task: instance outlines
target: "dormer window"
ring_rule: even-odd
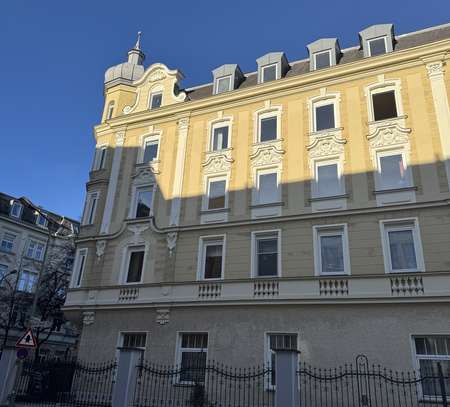
[[[328,50],[327,51],[319,52],[315,53],[313,57],[314,57],[314,67],[316,70],[319,69],[326,68],[331,66],[331,52],[332,51]]]
[[[385,54],[393,51],[394,45],[394,30],[392,24],[380,24],[371,26],[363,30],[359,33],[361,48],[363,49],[364,57],[370,57]]]
[[[225,77],[219,78],[216,83],[216,94],[217,94],[230,91],[231,89],[231,76],[227,76]]]
[[[152,93],[150,99],[150,109],[155,109],[161,107],[162,103],[162,92],[158,92],[156,93]]]
[[[382,37],[378,38],[372,39],[368,41],[369,46],[369,50],[370,56],[375,56],[384,54],[387,52],[386,47],[386,37]]]
[[[11,216],[16,218],[20,218],[22,209],[22,205],[18,202],[13,202],[11,208],[10,214]]]
[[[262,82],[267,82],[272,81],[277,79],[277,64],[271,64],[273,65],[269,65],[262,68],[263,75]]]

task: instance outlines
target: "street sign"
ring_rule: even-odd
[[[31,328],[30,327],[25,333],[16,343],[16,347],[25,348],[35,348],[37,347],[37,343]]]
[[[21,360],[26,359],[28,355],[28,350],[25,348],[18,348],[17,351],[17,358]]]

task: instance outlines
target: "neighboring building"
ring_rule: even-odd
[[[56,267],[61,264],[59,277],[63,286],[63,279],[70,279],[73,266],[73,251],[75,236],[79,228],[79,222],[70,219],[39,208],[40,213],[23,200],[0,192],[0,301],[8,302],[15,288],[15,304],[14,311],[16,321],[12,325],[7,340],[7,345],[14,345],[24,331],[23,323],[32,311],[33,297],[39,281],[46,281],[45,277],[40,279],[41,270],[51,271],[48,265],[51,261]],[[40,349],[40,356],[57,357],[62,357],[75,351],[78,338],[77,331],[69,322],[57,327],[45,342]],[[0,340],[3,344],[4,330],[2,325],[8,316],[1,315],[0,332]],[[10,308],[9,304],[1,304],[0,311],[8,313]],[[55,223],[55,227],[50,228],[50,235],[48,226],[49,220]],[[35,323],[40,316],[37,310],[34,316],[36,320],[30,323]]]
[[[80,358],[87,360],[112,359],[118,345],[145,348],[146,358],[165,363],[186,363],[188,356],[198,360],[206,357],[237,367],[271,362],[271,348],[294,347],[301,351],[301,358],[317,366],[329,367],[354,361],[356,354],[365,353],[370,361],[399,369],[411,369],[437,358],[450,368],[450,114],[449,110],[450,74],[446,65],[450,57],[450,24],[398,36],[390,24],[371,26],[359,33],[359,46],[341,50],[337,39],[321,39],[308,45],[311,58],[290,63],[283,52],[270,53],[257,59],[258,72],[243,74],[238,65],[227,64],[213,70],[213,83],[181,90],[182,73],[157,62],[145,69],[139,41],[131,51],[127,62],[108,69],[105,76],[105,105],[101,124],[95,127],[96,155],[90,175],[72,282],[64,310],[72,320],[84,325],[80,340]]]

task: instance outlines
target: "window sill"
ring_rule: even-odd
[[[310,132],[308,135],[311,136],[318,136],[318,137],[327,135],[329,133],[333,133],[340,132],[344,130],[344,127],[335,127],[337,128],[332,128],[315,131]]]
[[[404,270],[388,270],[386,273],[390,275],[406,275],[411,274],[424,273],[425,271],[424,269],[420,269],[408,270],[402,269]]]
[[[339,195],[336,195],[320,197],[313,197],[309,199],[309,202],[315,202],[331,200],[340,199],[345,199],[349,198],[349,194],[343,194]]]
[[[419,187],[415,186],[410,186],[408,187],[396,188],[390,189],[386,189],[374,190],[373,193],[375,195],[384,194],[401,192],[412,191],[417,191]]]
[[[267,203],[259,204],[254,204],[250,205],[250,209],[267,208],[278,206],[284,206],[285,204],[284,202],[280,201],[276,202]]]
[[[149,166],[157,164],[161,163],[160,162],[160,160],[151,160],[153,161],[143,162],[139,162],[135,164],[135,167],[138,168]]]
[[[277,138],[272,140],[266,141],[257,141],[253,143],[253,146],[258,147],[260,147],[268,145],[272,145],[275,143],[281,142],[285,139],[281,138]]]
[[[15,254],[15,252],[11,250],[6,250],[2,248],[0,248],[0,252],[13,255]]]
[[[368,125],[381,125],[394,121],[399,121],[408,117],[407,115],[403,115],[401,116],[393,117],[391,118],[374,121],[370,121],[369,120]]]
[[[216,209],[204,209],[200,211],[200,213],[201,215],[206,214],[223,213],[230,212],[230,208],[218,208]]]
[[[214,150],[207,150],[206,153],[207,155],[220,154],[227,154],[225,153],[230,152],[234,149],[231,147],[227,148]]]

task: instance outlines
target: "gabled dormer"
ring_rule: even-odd
[[[213,94],[217,94],[233,90],[238,88],[245,78],[240,68],[237,64],[226,64],[217,68],[212,71],[214,82]]]
[[[393,24],[377,24],[369,27],[359,32],[359,36],[361,49],[363,49],[364,57],[376,56],[392,52],[394,49],[395,36],[394,38],[394,28]]]
[[[258,84],[270,81],[279,79],[284,77],[288,71],[290,67],[287,58],[283,52],[273,52],[265,55],[261,57],[256,60],[258,67]]]
[[[315,41],[307,45],[308,50],[310,59],[310,71],[330,67],[336,65],[339,61],[341,54],[339,43],[337,38],[324,38]]]

